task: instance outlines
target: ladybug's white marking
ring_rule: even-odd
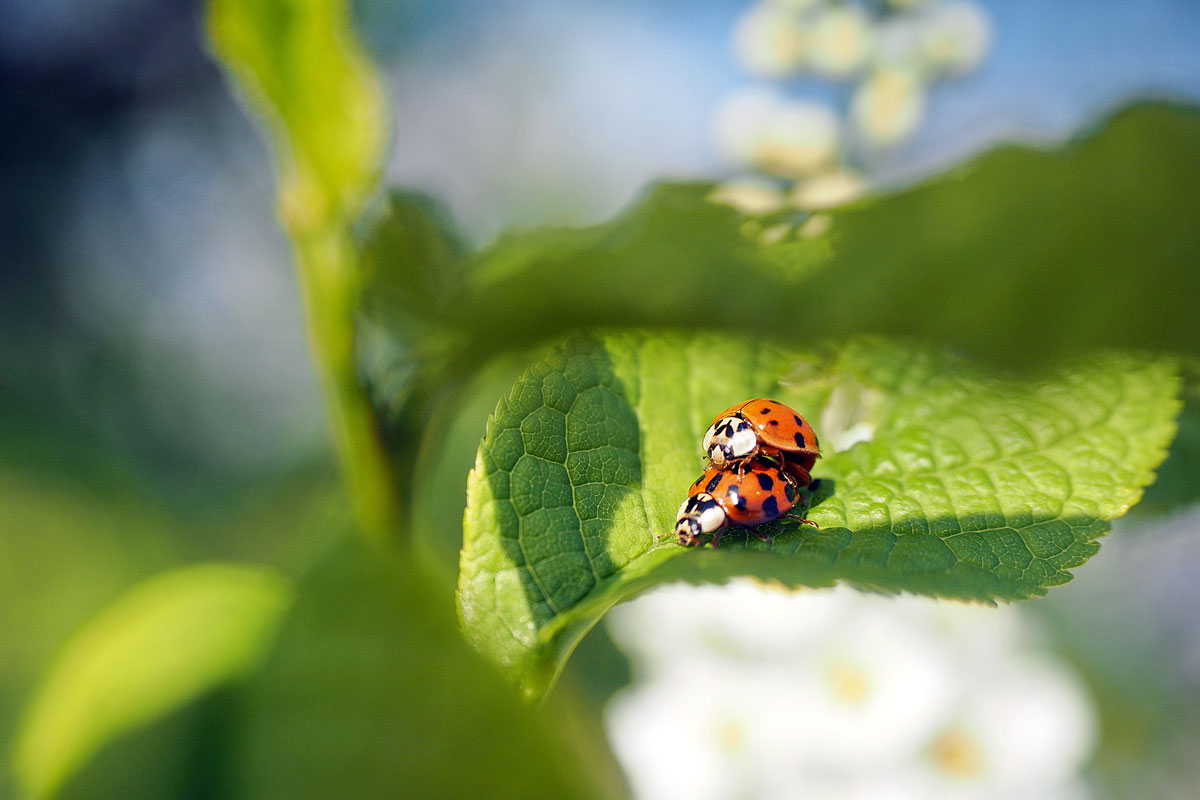
[[[759,446],[758,434],[752,425],[740,416],[729,416],[717,420],[709,429],[704,438],[702,445],[713,464],[720,468],[729,463],[751,458],[758,452]]]
[[[699,534],[713,534],[726,525],[726,513],[712,495],[702,492],[688,498],[680,507],[676,527],[676,534],[683,543],[691,543]]]

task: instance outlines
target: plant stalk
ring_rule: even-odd
[[[364,536],[380,545],[390,544],[400,527],[401,509],[393,481],[391,461],[381,439],[369,397],[358,378],[356,351],[355,317],[360,299],[361,284],[352,242],[336,222],[313,230],[293,234],[294,253],[307,323],[308,340],[320,382],[334,446],[346,480],[355,518]]]

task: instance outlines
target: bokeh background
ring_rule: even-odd
[[[274,178],[268,151],[205,48],[199,3],[144,0],[0,0],[0,512],[0,740],[6,745],[38,676],[67,634],[133,582],[166,567],[208,557],[295,564],[313,548],[307,512],[331,496],[336,481],[285,240],[274,218]],[[818,2],[456,2],[361,0],[353,5],[359,30],[385,80],[395,126],[387,179],[442,197],[471,240],[481,244],[509,225],[598,222],[621,208],[655,177],[723,177],[753,202],[808,191],[806,203],[897,186],[949,168],[1002,141],[1054,144],[1087,129],[1097,117],[1137,98],[1200,103],[1200,6],[1187,0],[833,4]],[[990,668],[1042,686],[1059,746],[1055,770],[1012,770],[970,796],[1194,796],[1200,769],[1189,755],[1200,743],[1200,512],[1178,510],[1123,519],[1075,582],[1028,606],[978,613],[830,593],[824,618],[910,631],[926,648],[895,645],[913,664],[876,677],[870,665],[899,657],[882,644],[844,643],[846,655],[834,659],[828,638],[788,627],[813,608],[749,585],[632,604],[590,637],[572,668],[636,794],[663,798],[683,789],[636,755],[690,729],[712,733],[671,768],[697,779],[688,796],[932,796],[968,785],[949,779],[987,764],[1032,763],[1016,734],[1040,726],[1035,708],[1018,725],[947,682],[926,691],[943,716],[926,723],[929,748],[893,757],[886,769],[865,742],[846,754],[845,775],[802,777],[770,771],[773,743],[802,740],[810,720],[768,720],[773,691],[729,689],[730,715],[691,719],[679,671],[718,675],[770,662],[772,686],[797,692],[855,739],[913,721],[898,710],[862,705],[874,690],[926,697],[903,677],[978,669],[964,660],[981,638],[996,650]],[[714,611],[707,627],[667,623],[670,608],[727,604],[731,593],[763,620],[759,635]],[[139,757],[131,755],[95,787],[115,787]],[[157,769],[186,771],[190,758],[162,756]],[[1181,219],[1194,219],[1197,198],[1180,198]],[[205,778],[177,780],[205,796]]]

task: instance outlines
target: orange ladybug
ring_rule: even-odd
[[[793,409],[774,400],[760,398],[743,401],[718,415],[704,436],[702,446],[708,458],[715,467],[743,472],[756,456],[761,455],[777,460],[802,486],[812,483],[811,470],[820,454],[818,438],[812,426]]]
[[[799,485],[789,473],[772,464],[757,461],[749,463],[744,472],[710,467],[691,486],[688,499],[680,506],[675,531],[679,544],[687,546],[701,546],[700,534],[713,534],[712,545],[716,546],[727,524],[750,527],[777,519],[792,509],[800,497]],[[754,532],[764,540],[770,537]]]

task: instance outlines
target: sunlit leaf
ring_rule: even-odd
[[[14,468],[9,458],[0,469],[0,631],[4,631],[4,645],[0,650],[0,727],[6,747],[0,762],[0,797],[14,794],[9,745],[42,670],[68,634],[134,582],[180,562],[179,522],[133,495],[113,477],[117,469],[87,482],[46,473],[35,467]],[[24,441],[66,462],[71,454],[30,435]],[[98,460],[83,460],[72,468],[84,472]]]
[[[451,279],[424,303],[393,303],[390,322],[372,327],[371,361],[362,367],[377,388],[377,408],[394,441],[409,449],[423,435],[414,505],[430,509],[416,532],[429,534],[450,563],[462,540],[453,499],[462,492],[474,449],[469,436],[442,437],[448,432],[483,431],[479,392],[487,382],[467,374],[494,372],[531,344],[589,327],[650,326],[704,330],[726,329],[791,343],[812,343],[873,331],[955,346],[1017,372],[1029,373],[1102,345],[1200,353],[1200,270],[1196,266],[1200,229],[1190,222],[1190,199],[1200,192],[1200,119],[1193,108],[1142,104],[1117,113],[1060,148],[1007,146],[902,191],[869,196],[852,205],[810,215],[787,207],[748,215],[723,202],[711,183],[659,184],[614,220],[595,226],[514,231],[455,263],[435,258]],[[1187,469],[1189,447],[1182,443],[1168,470],[1175,488],[1155,499],[1171,507],[1199,496]],[[412,248],[391,245],[393,227],[383,224],[369,251],[386,274],[411,258]],[[427,407],[407,401],[418,374],[435,374],[436,400]],[[410,218],[414,207],[405,204],[397,217]],[[427,220],[418,229],[437,229]]]
[[[140,584],[98,614],[66,642],[36,694],[16,747],[16,773],[27,795],[37,798],[53,796],[59,786],[105,743],[189,702],[210,688],[243,675],[259,661],[281,615],[290,602],[290,589],[285,578],[265,568],[228,564],[207,564],[170,571]]]
[[[835,350],[808,351],[766,344],[761,337],[629,332],[574,339],[531,367],[499,404],[489,423],[470,481],[459,589],[460,611],[472,641],[536,691],[543,689],[577,641],[611,605],[663,580],[716,581],[744,573],[802,586],[827,586],[839,580],[874,589],[980,601],[1030,598],[1070,579],[1070,571],[1096,552],[1111,518],[1124,514],[1150,484],[1175,431],[1179,382],[1173,362],[1118,354],[1089,356],[1037,380],[1020,381],[989,374],[939,351],[866,339]],[[772,396],[810,415],[826,449],[813,474],[820,479],[809,515],[819,530],[790,521],[765,526],[773,544],[739,532],[726,534],[718,551],[683,549],[670,540],[676,509],[703,465],[699,439],[714,415],[741,399]]]
[[[209,33],[218,53],[256,110],[270,125],[281,176],[280,206],[284,221],[295,231],[306,231],[338,218],[354,219],[375,187],[387,137],[386,107],[380,87],[353,33],[346,4],[340,0],[210,0]]]

